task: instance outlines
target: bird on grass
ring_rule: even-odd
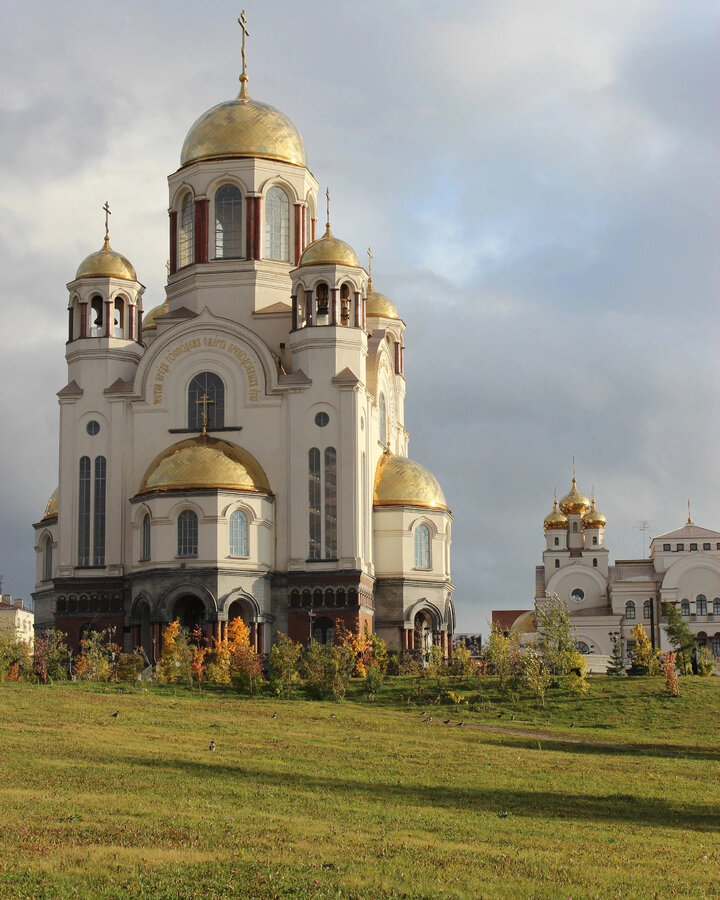
[[[572,728],[576,727],[575,726],[574,720],[573,723],[572,721],[570,727]]]
[[[331,716],[329,716],[333,719],[337,718],[336,714],[335,713],[331,713]]]
[[[276,719],[278,715],[277,712],[274,712],[271,717],[271,718]]]
[[[502,718],[504,715],[504,711],[502,711],[498,714],[497,718]]]
[[[209,751],[215,751],[216,747],[216,745],[214,741],[212,739],[209,745]]]
[[[515,720],[515,716],[514,714],[515,713],[511,714],[511,720],[513,721]]]
[[[115,711],[111,716],[113,718],[118,718],[119,716],[119,711]]]
[[[463,727],[464,723],[464,722],[462,719],[459,723],[458,721],[457,727]]]
[[[428,716],[424,721],[426,723],[431,723],[433,719],[433,717],[432,716]]]
[[[449,725],[450,721],[449,718],[448,720],[444,720],[443,723],[445,725]]]
[[[422,718],[426,716],[428,712],[424,711],[420,714],[420,718]]]

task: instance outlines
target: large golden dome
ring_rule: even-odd
[[[148,311],[143,318],[143,332],[150,330],[156,330],[157,328],[156,317],[167,314],[169,311],[169,302],[166,297],[164,302]]]
[[[544,518],[544,530],[555,530],[566,529],[568,524],[567,516],[559,511],[557,499],[554,500],[553,510]]]
[[[59,487],[56,488],[51,495],[47,503],[44,514],[42,518],[43,521],[48,519],[57,518],[58,514],[59,498]]]
[[[111,277],[133,281],[137,281],[136,271],[129,261],[123,255],[112,250],[109,243],[109,238],[105,237],[103,247],[99,250],[87,256],[80,265],[76,274],[76,279],[86,278]]]
[[[374,486],[374,506],[417,506],[435,509],[448,509],[444,493],[437,479],[423,466],[405,457],[394,456],[387,449],[378,461]]]
[[[511,630],[521,634],[532,634],[537,633],[537,627],[535,615],[535,610],[523,612],[511,625]]]
[[[582,522],[583,528],[588,529],[604,528],[606,525],[606,517],[597,510],[594,498],[592,498],[590,510],[584,515]]]
[[[181,151],[181,166],[200,160],[234,157],[256,157],[277,160],[300,166],[306,166],[306,154],[302,137],[289,119],[281,112],[272,106],[247,98],[239,98],[218,104],[199,117],[189,130]]]
[[[396,306],[387,296],[374,290],[372,282],[372,278],[370,278],[368,284],[366,312],[368,316],[383,317],[393,319],[399,318]]]
[[[149,466],[142,481],[138,494],[210,489],[272,493],[266,476],[260,465],[251,454],[239,447],[222,440],[202,436],[185,440],[172,446],[157,456]]]
[[[560,510],[567,515],[572,514],[577,514],[584,515],[590,507],[590,500],[578,491],[576,478],[573,475],[572,482],[572,487],[569,493],[562,497],[559,504]]]
[[[324,235],[307,246],[300,259],[299,266],[320,265],[339,265],[355,267],[360,267],[359,259],[352,247],[344,241],[334,236],[328,222]]]

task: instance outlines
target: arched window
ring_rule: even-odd
[[[42,566],[43,575],[42,580],[46,582],[52,580],[52,538],[48,535],[43,543],[42,552],[42,557],[43,561]]]
[[[196,557],[198,554],[198,519],[196,513],[190,510],[183,510],[178,517],[177,528],[177,557]]]
[[[715,598],[713,601],[713,615],[718,616],[720,616],[720,598]]]
[[[556,537],[554,539],[554,546],[559,546],[559,539],[560,538]]]
[[[141,560],[149,560],[151,557],[151,519],[149,514],[145,514],[142,521],[141,550]]]
[[[248,522],[245,513],[239,510],[235,510],[230,516],[229,525],[229,555],[233,556],[246,557],[249,555],[248,544]]]
[[[643,618],[647,620],[651,618],[651,613],[652,601],[646,600],[643,604]]]
[[[90,308],[90,337],[100,337],[105,335],[104,314],[105,305],[102,296],[94,296],[91,301]]]
[[[123,299],[120,297],[115,300],[114,305],[113,336],[116,337],[121,338],[125,336],[125,304]]]
[[[636,612],[635,603],[631,600],[626,602],[625,609],[625,620],[635,620],[636,616]]]
[[[593,567],[597,567],[598,565],[598,560],[597,558],[593,558]]]
[[[78,516],[78,567],[85,567],[90,565],[90,514],[91,462],[89,457],[83,455],[79,462]]]
[[[281,187],[273,186],[268,190],[265,201],[265,258],[269,259],[289,262],[289,234],[290,230],[289,203],[287,195]]]
[[[592,538],[592,541],[593,545],[597,545],[598,543],[598,539],[596,535],[595,534]]]
[[[684,617],[690,617],[690,603],[689,599],[683,599],[681,602],[681,615]]]
[[[341,308],[340,323],[344,326],[348,326],[352,323],[350,322],[351,302],[351,286],[349,283],[345,283],[341,286],[340,297],[340,304]]]
[[[387,444],[387,415],[386,402],[384,394],[380,392],[379,401],[379,433],[380,443],[385,447]]]
[[[573,523],[573,529],[572,527],[573,532],[578,532],[578,523],[576,522]]]
[[[696,598],[696,614],[700,616],[707,616],[707,597],[703,594],[698,594]]]
[[[716,657],[720,657],[720,633],[716,633],[712,639],[712,652]]]
[[[697,634],[696,639],[696,643],[699,648],[707,648],[707,634],[701,631]]]
[[[579,640],[576,643],[577,650],[582,654],[586,655],[590,654],[590,647],[585,641]]]
[[[314,622],[313,633],[313,640],[321,644],[325,644],[329,645],[334,643],[334,628],[332,620],[326,617],[321,617]]]
[[[329,314],[329,289],[327,284],[321,281],[316,288],[316,317],[315,321],[317,322],[319,317],[327,317]]]
[[[325,494],[324,498],[325,518],[325,559],[333,559],[337,557],[337,454],[335,448],[329,447],[325,449],[324,460],[324,486]]]
[[[97,456],[94,462],[94,503],[93,526],[93,566],[105,566],[106,501],[106,459],[102,456]]]
[[[225,184],[218,189],[215,195],[215,255],[217,259],[239,258],[243,257],[242,244],[242,193],[235,185]]]
[[[422,524],[415,529],[414,536],[414,564],[415,568],[430,569],[430,539],[429,530],[426,525]]]
[[[194,202],[191,194],[186,194],[182,202],[180,218],[178,250],[179,263],[179,267],[191,265],[194,261]]]
[[[555,568],[559,568],[560,566],[560,561],[559,559],[555,559]]]
[[[308,455],[308,492],[309,514],[309,559],[321,559],[321,503],[320,452],[319,448],[311,448]]]
[[[204,372],[195,376],[191,381],[188,388],[188,428],[201,430],[203,422],[203,409],[207,410],[207,431],[219,430],[224,427],[224,383],[219,376],[211,372]]]

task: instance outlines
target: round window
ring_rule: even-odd
[[[585,597],[585,594],[583,590],[579,588],[577,588],[572,591],[571,596],[572,600],[579,603],[583,601]]]
[[[328,425],[329,421],[329,415],[325,412],[318,412],[315,417],[315,424],[319,427],[324,427]]]
[[[97,435],[100,430],[100,424],[95,420],[90,420],[87,424],[86,429],[88,434],[92,436]]]

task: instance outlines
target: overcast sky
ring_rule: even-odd
[[[248,6],[250,94],[285,111],[304,137],[310,169],[333,193],[333,229],[361,254],[373,243],[375,287],[393,298],[406,324],[407,423],[411,456],[438,475],[455,517],[452,552],[458,631],[484,631],[492,608],[531,606],[534,567],[542,560],[544,515],[551,510],[553,489],[568,491],[574,454],[581,491],[595,490],[612,558],[641,557],[645,547],[639,521],[649,520],[649,537],[683,525],[689,498],[696,523],[719,530],[717,449],[720,444],[718,322],[720,7],[715,0],[451,0],[265,1]],[[28,598],[34,582],[33,522],[38,520],[57,481],[57,391],[65,385],[66,287],[80,261],[102,244],[104,200],[110,200],[112,245],[131,259],[146,287],[145,309],[162,302],[167,252],[167,175],[176,169],[186,131],[204,110],[236,94],[240,62],[239,7],[229,2],[66,0],[61,4],[8,1],[0,9],[0,256],[3,271],[2,356],[3,479],[0,488],[0,567],[4,591]]]

